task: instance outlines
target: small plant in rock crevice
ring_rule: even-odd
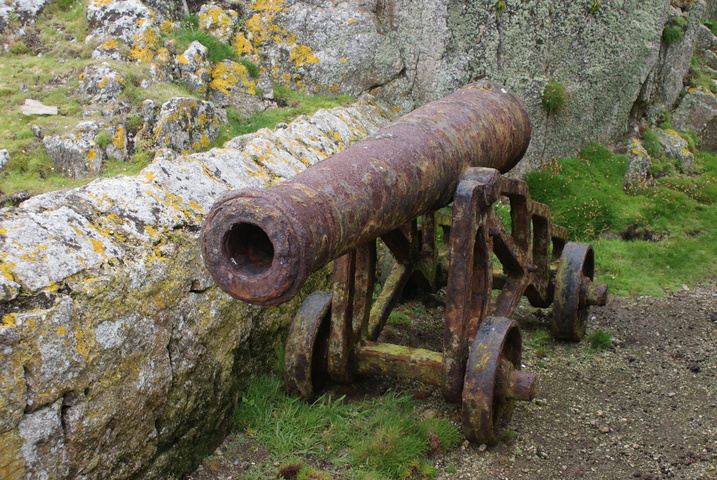
[[[504,0],[500,0],[495,3],[494,8],[496,12],[500,14],[501,13],[505,12],[507,8],[507,4]]]
[[[667,45],[680,41],[684,36],[688,24],[688,20],[682,16],[671,18],[663,29],[662,38],[663,42]]]
[[[596,15],[600,10],[601,6],[601,1],[599,0],[592,0],[591,4],[590,5],[588,13],[592,15]]]
[[[555,113],[563,110],[567,101],[567,95],[562,84],[553,80],[548,83],[544,88],[542,95],[542,103],[544,107],[549,114]]]

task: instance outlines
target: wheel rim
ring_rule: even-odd
[[[511,379],[514,373],[520,369],[521,355],[521,338],[517,322],[503,317],[487,317],[481,325],[474,340],[468,360],[463,391],[462,417],[463,431],[466,438],[473,442],[492,445],[498,442],[497,431],[511,419],[516,397],[525,400],[532,399],[535,389],[535,376],[521,372]],[[516,393],[511,388],[522,390]]]
[[[285,386],[288,392],[308,400],[314,398],[314,388],[320,374],[326,372],[326,363],[331,310],[331,294],[327,292],[314,292],[307,297],[297,312],[292,322],[285,348],[284,373]]]
[[[565,246],[559,262],[556,277],[552,324],[554,338],[579,342],[584,335],[588,316],[588,303],[586,299],[586,290],[594,275],[594,254],[591,244],[568,242]]]

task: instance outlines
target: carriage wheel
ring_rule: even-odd
[[[320,377],[326,374],[328,342],[331,312],[331,293],[318,291],[309,295],[302,304],[292,322],[287,340],[285,349],[284,372],[285,387],[289,393],[299,396],[308,400],[314,397],[314,387]]]
[[[594,254],[591,244],[568,242],[565,246],[559,261],[555,282],[555,289],[552,322],[552,331],[555,338],[572,341],[580,341],[584,335],[587,321],[589,305],[604,305],[607,300],[607,286],[603,284],[593,283],[594,267]]]
[[[472,346],[467,364],[462,399],[462,422],[464,435],[469,441],[491,445],[496,444],[499,439],[497,433],[511,418],[515,400],[529,401],[535,396],[536,378],[534,374],[520,371],[521,353],[521,338],[517,322],[504,317],[488,317],[481,324]]]

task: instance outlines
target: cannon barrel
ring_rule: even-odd
[[[527,112],[518,96],[500,84],[484,81],[471,84],[442,99],[425,105],[339,153],[320,162],[280,184],[264,189],[249,188],[234,190],[219,198],[209,213],[203,226],[201,243],[204,262],[218,285],[237,299],[261,305],[279,304],[294,296],[312,272],[366,242],[385,234],[418,216],[434,211],[450,203],[462,172],[468,167],[491,167],[505,173],[519,161],[528,147],[531,128]]]

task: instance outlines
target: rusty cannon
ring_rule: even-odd
[[[309,294],[293,320],[285,347],[285,380],[288,391],[311,399],[318,379],[327,376],[335,382],[350,383],[359,374],[393,375],[422,381],[440,388],[446,401],[462,403],[463,434],[473,442],[496,444],[499,430],[510,419],[515,401],[534,398],[536,375],[521,370],[521,337],[518,323],[510,318],[523,295],[535,307],[553,306],[552,329],[556,338],[579,341],[584,334],[588,306],[607,302],[607,285],[593,282],[594,254],[591,245],[567,242],[566,230],[552,223],[548,207],[530,199],[526,183],[504,176],[522,157],[529,145],[531,126],[524,106],[515,94],[497,83],[477,82],[418,109],[332,157],[323,160],[285,182],[265,189],[246,188],[229,192],[216,202],[203,224],[201,244],[204,261],[218,285],[235,298],[260,305],[280,304],[296,294],[311,273],[334,260],[332,291]],[[442,352],[379,341],[387,320],[409,281],[431,292],[445,286],[446,302]],[[382,285],[377,282],[377,241],[395,260]],[[447,274],[438,276],[442,249],[448,249]],[[495,205],[507,205],[511,215],[504,221],[496,211]]]

